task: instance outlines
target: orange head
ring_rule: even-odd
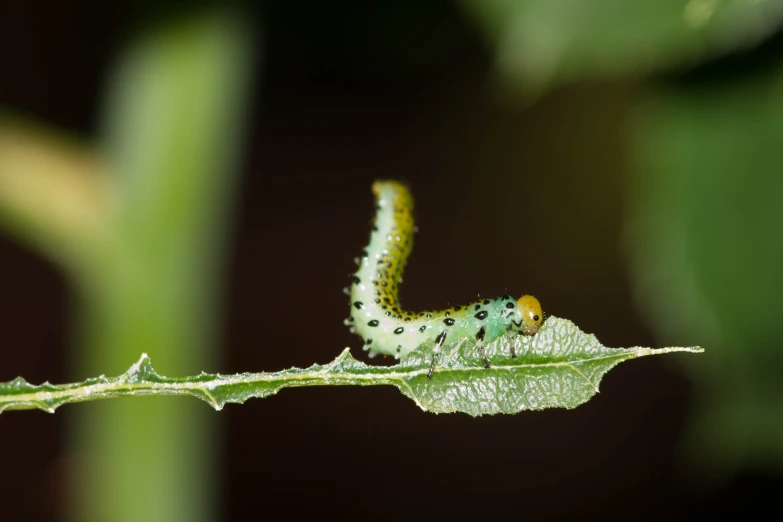
[[[517,304],[522,317],[523,327],[524,332],[529,335],[532,335],[536,333],[544,320],[544,315],[539,301],[534,297],[530,295],[525,295],[518,299]]]

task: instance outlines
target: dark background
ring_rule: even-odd
[[[349,304],[341,291],[367,238],[373,209],[369,185],[377,178],[395,178],[408,183],[416,199],[419,231],[401,292],[408,307],[440,307],[494,294],[536,294],[549,314],[568,318],[609,346],[655,346],[659,344],[632,301],[621,234],[628,168],[623,136],[627,113],[639,90],[634,79],[562,87],[523,108],[500,107],[486,91],[491,56],[473,27],[450,2],[378,4],[274,2],[252,11],[264,30],[240,190],[227,269],[220,368],[204,368],[222,373],[274,370],[332,360],[346,345],[361,359],[361,341],[341,325]],[[375,520],[505,517],[539,520],[728,518],[771,504],[782,480],[763,472],[743,471],[716,486],[699,469],[685,468],[678,444],[691,402],[692,385],[674,355],[627,362],[605,376],[599,396],[574,411],[558,410],[481,418],[423,413],[391,387],[291,389],[271,398],[228,407],[213,417],[222,432],[221,509],[225,521],[287,512],[286,516]],[[97,8],[74,2],[30,3],[0,1],[0,104],[23,114],[88,137],[94,134],[106,67],[134,29],[165,13],[126,1]],[[66,382],[73,298],[58,268],[6,237],[0,239],[0,280],[4,379],[23,374],[30,382]],[[0,519],[63,521],[72,459],[65,451],[62,432],[76,406],[67,406],[52,416],[37,411],[0,415],[3,472],[0,476]],[[727,58],[685,75],[659,76],[659,82],[688,82],[736,65]],[[781,47],[775,40],[758,53]]]

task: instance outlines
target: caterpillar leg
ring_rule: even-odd
[[[483,363],[485,369],[490,367],[488,359],[486,355],[484,344],[484,340],[486,332],[486,327],[482,326],[479,330],[476,335],[476,346],[478,349],[479,355]]]
[[[371,338],[367,338],[369,339],[366,339],[364,344],[362,348],[363,348],[363,350],[368,352],[368,357],[370,358],[374,358],[377,354],[378,353],[371,349],[371,345],[373,341]]]
[[[447,331],[443,331],[436,339],[435,343],[433,347],[433,353],[429,371],[427,375],[428,380],[431,380],[436,364],[436,359],[439,355],[443,344],[445,340],[447,335]]]
[[[513,338],[514,336],[514,330],[513,325],[509,325],[506,330],[507,330],[507,335],[508,335]],[[510,343],[510,346],[511,358],[516,358],[516,354],[515,349],[513,343]],[[518,332],[520,335],[524,332],[520,331]]]

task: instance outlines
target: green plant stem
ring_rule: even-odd
[[[181,13],[150,28],[122,54],[109,83],[100,148],[109,168],[109,180],[117,201],[106,220],[105,239],[95,250],[86,271],[76,274],[79,302],[76,357],[70,373],[83,375],[122,371],[143,346],[165,370],[187,374],[219,365],[215,344],[221,319],[220,282],[238,170],[237,157],[245,111],[247,76],[253,46],[246,20],[234,12],[214,11]],[[138,400],[85,406],[73,415],[71,451],[86,458],[70,482],[75,486],[72,519],[81,522],[170,522],[174,521],[203,522],[219,519],[217,447],[220,430],[196,404],[157,400]]]

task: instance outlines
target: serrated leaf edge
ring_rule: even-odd
[[[190,395],[201,398],[219,412],[227,403],[244,402],[247,398],[269,396],[286,387],[296,386],[305,381],[309,381],[307,385],[343,385],[347,384],[366,385],[393,385],[402,390],[423,410],[427,411],[427,407],[409,384],[410,379],[425,376],[430,370],[426,367],[401,372],[385,370],[392,367],[370,366],[356,360],[351,356],[349,348],[345,348],[336,359],[325,365],[317,365],[304,370],[296,368],[272,373],[239,374],[224,376],[215,373],[211,380],[192,382],[176,382],[155,372],[150,357],[145,353],[123,374],[115,378],[106,378],[103,374],[90,384],[65,384],[58,390],[41,390],[14,396],[4,401],[0,395],[0,412],[12,409],[39,409],[51,413],[62,404],[121,396],[166,394],[171,395]],[[566,367],[578,374],[598,393],[598,385],[589,379],[577,366],[584,363],[613,359],[626,360],[632,358],[676,352],[703,352],[701,347],[671,347],[658,349],[635,347],[602,356],[569,361],[493,365],[491,369],[498,370],[533,369],[551,367]],[[252,392],[243,398],[219,400],[212,392],[217,387],[238,384],[270,383],[274,381],[282,381],[272,393]],[[487,370],[481,366],[462,368],[436,367],[435,373],[468,372],[483,372]],[[34,390],[52,385],[47,382],[41,385],[31,385],[20,376],[6,384],[23,382]],[[336,368],[348,360],[357,366],[345,372],[335,372]],[[195,378],[208,375],[203,372]],[[159,382],[148,379],[153,376]]]

